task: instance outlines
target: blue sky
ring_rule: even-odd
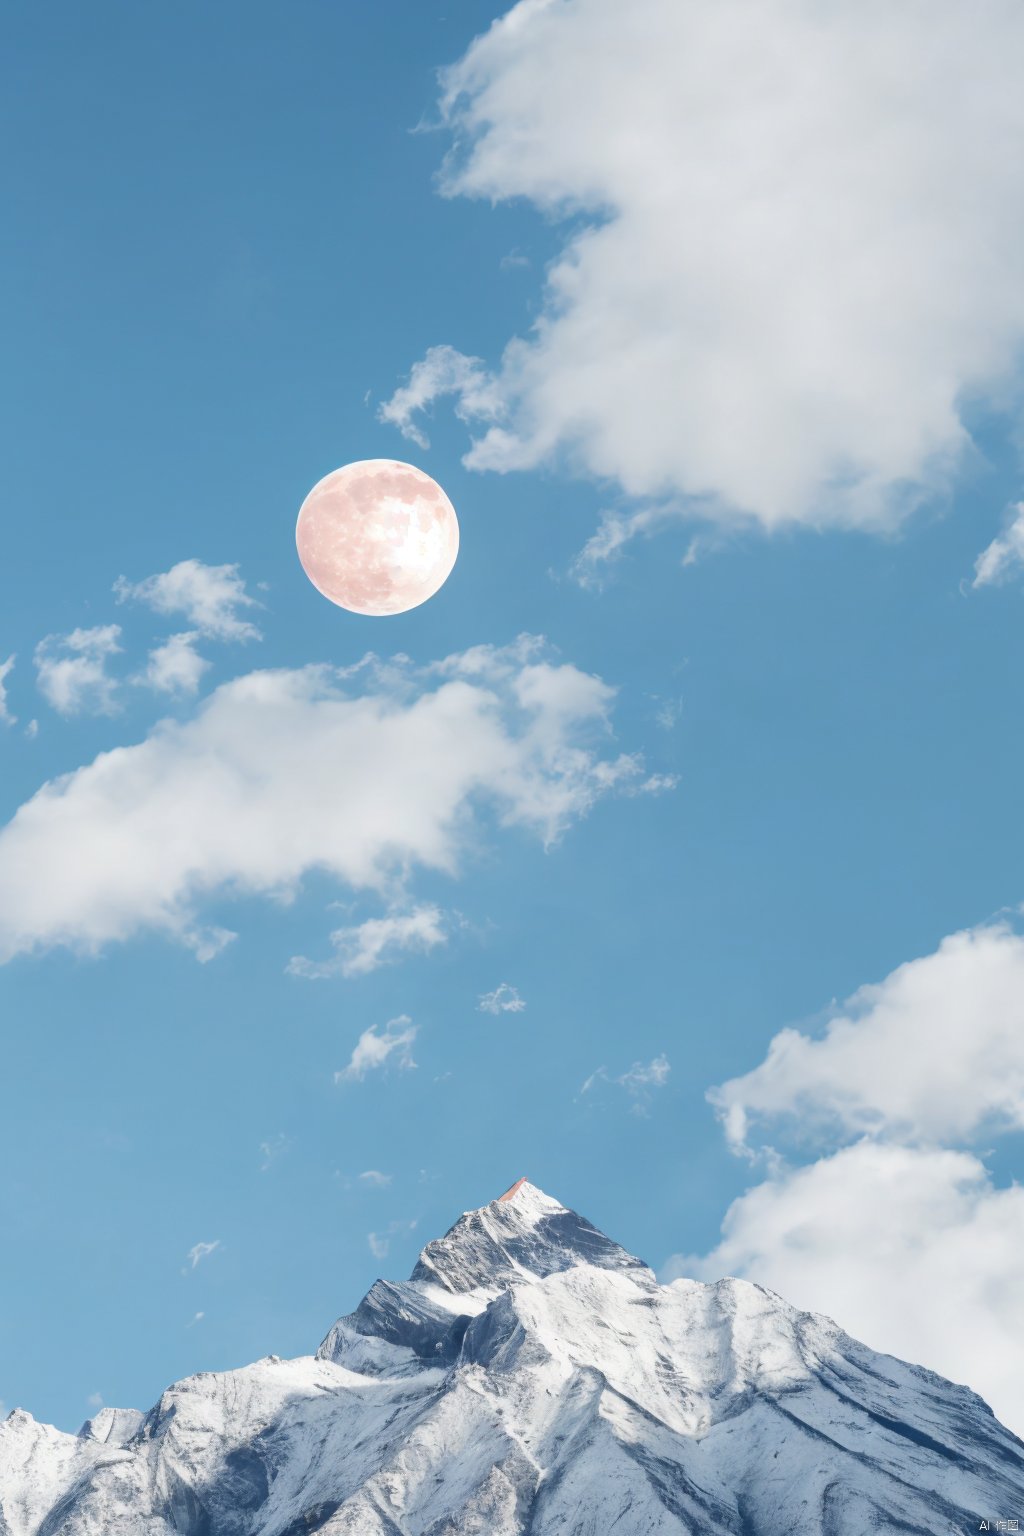
[[[270,1353],[302,1353],[380,1274],[405,1275],[423,1241],[524,1173],[667,1273],[722,1264],[782,1286],[803,1223],[808,1291],[791,1299],[954,1375],[962,1360],[1005,1417],[1023,1411],[999,1364],[1013,1320],[983,1299],[1023,1230],[1014,1171],[1019,1170],[1024,1070],[1017,1044],[1021,832],[1012,814],[1024,739],[1019,705],[1021,596],[1009,543],[994,578],[974,587],[975,560],[1010,528],[1019,496],[1020,291],[995,262],[963,292],[960,331],[915,312],[919,288],[934,288],[936,312],[949,310],[941,254],[922,272],[879,283],[880,303],[905,301],[844,378],[844,324],[825,325],[814,387],[754,345],[743,379],[764,372],[765,416],[730,389],[744,337],[722,328],[637,372],[617,348],[616,298],[628,320],[649,297],[657,332],[686,337],[693,317],[657,309],[681,271],[703,281],[664,191],[667,278],[629,264],[637,234],[601,164],[517,162],[501,117],[504,80],[543,144],[570,144],[584,108],[552,75],[563,24],[599,51],[610,47],[612,10],[600,3],[522,7],[520,36],[498,33],[456,83],[485,109],[451,108],[440,126],[436,70],[463,57],[494,8],[453,0],[376,6],[13,7],[5,19],[5,557],[0,565],[0,662],[15,657],[0,730],[2,816],[101,754],[118,774],[161,719],[151,776],[131,778],[131,793],[149,796],[167,743],[193,730],[204,699],[257,669],[350,668],[368,652],[407,656],[401,680],[368,668],[325,685],[398,713],[400,752],[416,755],[415,706],[444,682],[430,664],[489,646],[504,745],[530,790],[566,791],[548,846],[524,799],[461,795],[437,860],[384,850],[392,806],[381,805],[376,874],[363,883],[281,853],[259,889],[240,894],[228,855],[175,928],[120,914],[108,921],[108,866],[137,866],[141,891],[173,854],[120,825],[118,799],[95,806],[58,781],[25,844],[0,834],[0,1400],[75,1428],[97,1395],[107,1403],[147,1406],[172,1378]],[[352,617],[321,600],[294,556],[294,515],[306,491],[328,470],[356,458],[404,456],[443,484],[462,531],[461,554],[443,591],[424,607],[386,621]],[[798,1177],[839,1178],[851,1211],[875,1207],[858,1148],[928,1176],[929,1276],[991,1226],[1003,1256],[948,1277],[964,1315],[953,1345],[896,1282],[898,1232],[855,1300],[835,1289],[860,1230],[824,1225]],[[194,620],[116,600],[119,577],[136,584],[185,560],[232,567],[255,604],[222,609],[262,637],[196,641],[209,666],[197,694],[162,694],[138,680],[149,650]],[[330,956],[332,930],[437,906],[445,939],[374,968],[310,981],[289,960]],[[960,930],[982,936],[938,993],[951,999],[931,1052],[928,992],[900,1011],[892,1060],[871,1056],[888,977]],[[543,726],[586,759],[584,777],[524,750],[519,706],[504,700],[531,665],[584,690],[593,676],[613,690],[586,720],[557,702]],[[32,659],[45,638],[119,625],[109,683],[60,712]],[[462,462],[486,426],[435,355],[419,393],[429,417],[378,410],[439,346],[479,363],[497,381],[508,444]],[[341,785],[363,749],[358,718],[337,748],[309,727],[319,809],[343,843],[351,834]],[[968,1115],[920,1107],[963,1101],[932,1077],[976,1038],[996,1081]],[[1019,193],[995,168],[973,215],[997,253],[1020,217]],[[730,1100],[776,1122],[760,1143],[729,1142],[708,1089],[740,1080]],[[818,1066],[759,1077],[770,1041],[795,1024],[820,1050]],[[183,772],[195,774],[197,814],[184,830],[206,848],[221,827],[201,787],[219,768],[210,738]],[[363,1034],[416,1030],[381,1066],[336,1082]],[[869,982],[883,984],[848,1013],[857,1067],[829,1065],[832,1009]],[[606,366],[622,368],[622,407],[590,362],[595,315],[611,327]],[[255,781],[276,746],[257,717],[236,752]],[[924,1082],[921,1101],[868,1090],[851,1109],[850,1076]],[[275,844],[282,781],[236,838]],[[750,1191],[781,1214],[769,1236],[741,1205],[720,1248],[729,1204]],[[998,99],[1001,30],[1014,18],[991,0],[990,50],[978,45]],[[768,308],[775,272],[759,268],[722,278]],[[238,935],[205,964],[186,940],[189,924]],[[566,333],[544,274],[575,261]],[[693,124],[647,122],[644,166]],[[985,123],[970,119],[963,164],[993,160]],[[578,556],[601,525],[622,537],[616,558]],[[603,229],[619,242],[614,257],[565,253]],[[505,982],[526,1005],[498,1014],[479,1000]],[[840,313],[848,287],[824,279],[818,316]],[[633,755],[631,771],[603,790],[594,765]],[[912,393],[940,375],[949,396],[932,413]],[[906,408],[905,440],[862,400]],[[430,773],[400,767],[431,818]],[[927,130],[936,78],[909,93]],[[913,6],[891,43],[914,58]],[[525,361],[502,351],[513,336],[541,338]],[[547,650],[507,651],[521,634],[546,636]]]

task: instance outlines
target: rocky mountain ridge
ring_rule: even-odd
[[[336,1321],[314,1356],[285,1362],[272,1356],[242,1370],[199,1374],[172,1385],[147,1415],[104,1409],[75,1436],[62,1434],[18,1409],[0,1425],[0,1536],[488,1536],[855,1536],[972,1531],[984,1520],[1024,1518],[1024,1447],[971,1391],[853,1341],[829,1319],[798,1311],[767,1290],[745,1281],[659,1283],[650,1270],[582,1218],[522,1180],[501,1198],[462,1216],[444,1237],[426,1245],[408,1282],[377,1281],[355,1311]]]

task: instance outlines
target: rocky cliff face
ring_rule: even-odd
[[[859,1345],[828,1319],[793,1310],[780,1297],[744,1281],[658,1283],[651,1271],[571,1211],[522,1180],[507,1196],[461,1218],[444,1237],[426,1246],[409,1282],[377,1282],[357,1309],[334,1324],[315,1356],[287,1362],[271,1357],[237,1372],[200,1374],[172,1386],[146,1416],[106,1409],[74,1436],[62,1434],[17,1410],[0,1427],[0,1536],[452,1536],[856,1536],[974,1531],[982,1520],[1024,1518],[1024,1447],[970,1390]]]

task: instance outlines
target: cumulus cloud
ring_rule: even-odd
[[[654,506],[654,520],[683,512],[727,525],[893,528],[920,499],[946,487],[969,441],[965,406],[1005,399],[1024,339],[1024,211],[1016,176],[1024,151],[1024,104],[1017,62],[1024,47],[1024,13],[1016,0],[873,0],[843,8],[813,0],[633,0],[520,0],[443,75],[442,117],[455,138],[441,183],[448,196],[528,200],[564,225],[564,244],[547,274],[540,316],[528,336],[512,338],[492,372],[444,347],[431,350],[382,413],[410,433],[432,400],[453,393],[458,413],[481,427],[466,459],[473,468],[506,471],[559,461]],[[587,557],[593,564],[653,525],[613,519]]]
[[[972,584],[975,589],[988,585],[1002,584],[1024,570],[1024,502],[1019,502],[1013,509],[1003,533],[991,542],[979,555],[976,561],[974,579]]]
[[[401,1070],[416,1069],[416,1063],[412,1055],[412,1047],[419,1029],[406,1014],[391,1020],[382,1028],[371,1026],[359,1037],[348,1065],[334,1074],[335,1083],[363,1080],[368,1072],[387,1066],[394,1066]]]
[[[771,1287],[797,1306],[826,1313],[870,1346],[924,1365],[981,1393],[1004,1422],[1019,1432],[1024,1426],[1024,1388],[1019,1371],[1020,1319],[1024,1305],[1024,1188],[996,1188],[984,1164],[971,1153],[951,1149],[903,1147],[867,1140],[804,1167],[782,1170],[735,1201],[724,1218],[721,1242],[706,1256],[681,1256],[667,1264],[663,1278],[687,1275],[714,1280],[725,1274],[745,1276]]]
[[[340,975],[347,978],[367,974],[409,952],[425,953],[447,941],[444,914],[435,904],[421,904],[405,912],[395,912],[381,918],[369,919],[357,925],[336,929],[329,937],[335,952],[330,959],[317,962],[301,956],[292,957],[287,968],[290,974],[310,979],[321,979]]]
[[[527,1006],[517,988],[503,981],[492,991],[479,996],[478,1010],[495,1015],[508,1012],[515,1013],[523,1011]]]
[[[190,626],[204,636],[221,640],[245,641],[260,638],[260,631],[244,612],[260,605],[248,594],[237,564],[210,566],[194,558],[176,563],[170,570],[133,582],[122,576],[113,584],[118,601],[139,601],[163,615],[182,615]]]
[[[217,1250],[221,1245],[220,1239],[209,1242],[199,1242],[190,1249],[187,1256],[191,1269],[195,1269],[202,1260]]]
[[[308,872],[323,871],[354,889],[378,891],[392,900],[418,866],[453,874],[481,836],[484,811],[499,825],[529,831],[548,847],[600,799],[644,776],[639,757],[615,752],[608,722],[615,691],[599,678],[543,658],[535,644],[478,648],[423,670],[400,664],[343,675],[325,666],[249,673],[218,688],[184,721],[164,721],[137,745],[119,748],[42,787],[0,831],[0,959],[57,944],[91,952],[149,929],[177,937],[208,957],[232,935],[203,925],[205,902],[242,893],[287,900]]]
[[[0,723],[10,725],[16,724],[17,717],[10,712],[7,697],[6,680],[15,666],[16,656],[12,654],[7,660],[0,664]]]
[[[868,1344],[929,1367],[980,1392],[1010,1427],[1024,1428],[1024,1386],[1016,1365],[1024,1283],[1019,1257],[1024,1241],[1024,1188],[998,1186],[970,1140],[1024,1126],[1023,939],[1001,922],[946,938],[935,953],[905,964],[877,985],[862,988],[816,1038],[790,1029],[776,1035],[760,1067],[710,1092],[734,1149],[763,1157],[767,1176],[735,1201],[724,1218],[720,1242],[706,1255],[679,1255],[666,1266],[666,1276],[739,1274],[771,1286],[799,1306],[826,1313]],[[806,1154],[810,1137],[816,1160],[796,1165],[777,1150]]]
[[[78,628],[65,635],[50,635],[37,645],[34,658],[39,689],[54,709],[66,716],[85,713],[110,714],[116,712],[117,681],[107,673],[107,661],[120,651],[120,626],[112,624],[87,628]]]
[[[146,668],[140,680],[156,691],[176,695],[192,695],[197,692],[203,675],[211,663],[196,650],[198,631],[188,631],[171,635],[167,640],[150,651]]]
[[[807,1133],[849,1137],[867,1133],[916,1142],[963,1141],[984,1129],[1024,1128],[1024,940],[1006,923],[998,923],[948,936],[935,953],[902,965],[881,983],[861,988],[829,1023],[820,1039],[786,1028],[773,1038],[764,1061],[749,1073],[710,1091],[732,1144],[745,1145],[752,1122],[783,1120]]]

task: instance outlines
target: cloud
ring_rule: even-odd
[[[464,421],[495,418],[503,409],[497,384],[488,374],[480,360],[468,357],[447,345],[431,348],[423,359],[414,365],[408,383],[395,391],[392,397],[378,409],[378,418],[382,421],[397,426],[403,434],[423,449],[429,448],[429,438],[414,420],[438,398],[454,396],[456,413]]]
[[[185,1324],[186,1329],[193,1327],[202,1321],[205,1317],[205,1312],[201,1310],[196,1312],[186,1325]]]
[[[348,1066],[334,1073],[334,1082],[362,1081],[369,1071],[395,1064],[400,1070],[416,1069],[416,1063],[412,1056],[412,1046],[419,1030],[405,1014],[391,1020],[380,1030],[373,1025],[362,1033],[354,1049]]]
[[[978,556],[975,565],[975,573],[972,585],[975,589],[988,585],[999,585],[1019,574],[1024,566],[1024,502],[1019,502],[1012,510],[1012,515],[1003,533],[991,542]]]
[[[747,1276],[778,1291],[796,1306],[826,1313],[870,1346],[933,1369],[980,1392],[1002,1420],[1019,1431],[1024,1425],[1024,1388],[1019,1371],[1020,1319],[1024,1305],[1024,1188],[996,1188],[982,1162],[970,1153],[947,1149],[902,1147],[865,1140],[805,1167],[782,1170],[735,1201],[724,1218],[721,1243],[704,1257],[679,1257],[667,1264],[663,1279],[685,1274],[713,1280],[725,1274]]]
[[[358,1175],[359,1180],[368,1186],[376,1188],[384,1187],[391,1184],[393,1176],[374,1169],[370,1169],[363,1172]]]
[[[435,904],[423,904],[404,912],[367,920],[360,924],[335,930],[329,937],[336,954],[328,961],[316,962],[301,956],[292,957],[287,968],[290,974],[311,979],[328,978],[339,974],[347,978],[368,974],[385,964],[397,960],[405,951],[424,953],[447,942],[443,912]]]
[[[608,722],[615,691],[599,678],[541,658],[534,642],[504,648],[478,647],[424,670],[397,663],[341,673],[326,667],[248,673],[216,689],[183,721],[163,721],[142,742],[101,754],[92,762],[43,786],[0,831],[0,959],[59,944],[89,953],[148,930],[174,936],[208,957],[231,937],[227,930],[203,926],[202,909],[211,899],[247,894],[287,900],[312,870],[397,900],[417,866],[454,874],[480,841],[485,813],[500,826],[527,831],[549,847],[604,796],[625,789],[644,773],[640,757],[615,752]]]
[[[209,661],[198,653],[195,646],[199,637],[197,631],[188,631],[173,635],[150,651],[146,669],[139,680],[159,692],[181,695],[191,695],[197,692],[203,675],[210,665]]]
[[[611,1076],[605,1066],[600,1067],[587,1078],[578,1091],[582,1098],[602,1082],[623,1088],[634,1101],[633,1108],[635,1113],[646,1115],[652,1091],[665,1086],[671,1070],[668,1059],[663,1052],[648,1063],[636,1062],[625,1072],[617,1076]]]
[[[368,1245],[372,1254],[376,1259],[381,1260],[387,1257],[390,1251],[391,1240],[394,1236],[414,1230],[417,1224],[416,1220],[409,1221],[392,1221],[384,1233],[372,1232],[368,1234]]]
[[[191,1269],[194,1270],[202,1260],[221,1247],[220,1239],[209,1242],[199,1242],[190,1249],[187,1256]]]
[[[548,270],[539,319],[527,336],[512,338],[493,371],[444,347],[432,349],[381,413],[412,435],[432,400],[452,394],[458,414],[481,425],[465,462],[501,472],[560,462],[655,507],[655,518],[686,513],[726,525],[895,528],[918,501],[946,489],[970,442],[965,412],[1011,397],[1024,334],[1024,214],[1015,169],[1024,156],[1024,106],[1017,63],[1024,45],[1024,12],[1016,0],[873,1],[845,8],[798,0],[634,0],[522,0],[478,38],[443,77],[442,118],[454,137],[441,184],[447,196],[529,201],[564,227],[563,247]],[[626,520],[605,530],[618,544],[650,526]]]
[[[1024,1384],[1016,1367],[1024,1278],[1018,1257],[1024,1243],[1024,1188],[998,1186],[970,1140],[1024,1127],[1024,1038],[1020,1029],[1024,940],[1003,922],[949,936],[934,953],[901,966],[879,984],[860,989],[816,1039],[792,1029],[779,1032],[760,1067],[710,1092],[734,1150],[762,1159],[768,1175],[734,1202],[724,1218],[720,1242],[706,1255],[677,1256],[666,1267],[667,1276],[739,1274],[768,1285],[799,1306],[826,1313],[873,1347],[919,1363],[979,1390],[1010,1427],[1024,1427]],[[814,1160],[795,1166],[761,1138],[768,1133],[794,1156],[811,1148]]]
[[[120,652],[120,626],[113,624],[85,629],[79,627],[65,635],[50,635],[37,645],[34,656],[39,689],[54,709],[66,716],[85,713],[112,714],[116,712],[117,681],[107,674],[106,665],[110,657]]]
[[[262,1158],[260,1172],[266,1172],[286,1152],[290,1144],[290,1139],[285,1133],[279,1133],[260,1143],[260,1151]]]
[[[6,680],[15,665],[16,656],[12,654],[6,661],[0,664],[0,723],[11,725],[16,723],[17,717],[10,712],[7,699]]]
[[[479,996],[478,1010],[495,1015],[508,1012],[517,1013],[523,1011],[527,1005],[520,995],[517,988],[503,981],[492,991]]]
[[[118,602],[139,601],[163,615],[183,615],[190,626],[205,637],[222,640],[246,641],[260,638],[260,631],[249,619],[242,617],[243,611],[260,606],[246,591],[245,583],[236,564],[210,566],[196,559],[188,559],[178,563],[166,572],[153,575],[134,583],[122,576],[113,584]]]
[[[1024,939],[1005,922],[999,922],[948,936],[934,954],[905,963],[879,984],[862,987],[829,1022],[820,1039],[786,1028],[772,1039],[765,1060],[752,1071],[712,1090],[709,1095],[734,1146],[745,1146],[752,1122],[784,1120],[807,1135],[853,1138],[866,1133],[911,1142],[965,1141],[983,1130],[1024,1129],[1024,1031],[1021,1027],[1021,1000],[1024,995]]]

